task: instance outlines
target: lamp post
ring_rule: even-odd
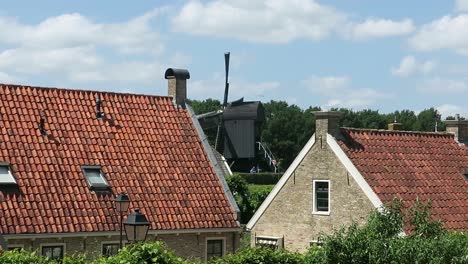
[[[125,232],[126,232],[127,240],[130,242],[134,242],[141,241],[145,240],[149,229],[150,223],[147,219],[145,215],[141,213],[139,208],[136,208],[135,211],[128,216],[124,224]]]
[[[130,202],[130,200],[127,194],[124,193],[126,192],[122,192],[116,197],[115,201],[117,210],[120,214],[120,229],[119,248],[121,249],[123,245],[122,239],[123,237],[123,233],[122,235],[123,229],[123,214],[128,210]]]

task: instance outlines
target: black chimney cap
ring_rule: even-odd
[[[187,80],[185,79],[190,79],[190,74],[188,70],[186,69],[182,69],[168,68],[165,73],[165,79],[175,78],[178,79],[182,79]]]

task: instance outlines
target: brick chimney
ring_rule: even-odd
[[[326,112],[318,111],[320,112],[315,112],[316,122],[316,139],[320,139],[320,137],[321,137],[326,140],[326,137],[327,133],[331,135],[336,138],[340,136],[339,120],[342,115],[342,113],[341,112],[331,111]]]
[[[468,145],[468,120],[460,120],[458,114],[456,120],[446,120],[444,121],[446,125],[446,131],[455,135],[455,140],[456,140],[460,143],[467,145]]]
[[[165,73],[165,77],[168,81],[168,96],[171,96],[173,98],[173,102],[177,105],[184,106],[185,102],[187,98],[187,79],[190,79],[190,75],[187,69],[180,69],[168,68]]]

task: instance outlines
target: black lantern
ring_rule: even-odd
[[[130,242],[142,241],[145,240],[149,229],[150,224],[145,215],[141,213],[139,208],[136,208],[134,212],[129,215],[124,223],[125,233],[126,231],[127,240]]]
[[[120,215],[120,235],[119,246],[121,249],[123,244],[122,241],[122,235],[123,225],[122,227],[123,221],[123,214],[128,210],[130,202],[128,195],[123,192],[117,196],[115,200],[116,206],[116,208]]]
[[[124,213],[128,210],[130,202],[130,200],[127,194],[126,195],[124,191],[117,196],[115,200],[117,211],[123,214]]]

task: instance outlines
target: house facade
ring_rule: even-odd
[[[238,208],[203,133],[190,107],[185,105],[188,70],[167,69],[165,76],[168,81],[169,96],[157,96],[12,85],[0,84],[0,234],[5,249],[25,248],[55,259],[74,253],[86,253],[90,258],[117,253],[119,247],[120,215],[116,210],[115,197],[122,192],[127,193],[131,201],[127,215],[138,207],[151,223],[146,241],[162,240],[181,257],[204,260],[232,252],[238,247],[241,229],[237,218]]]
[[[389,202],[395,197],[403,199],[405,207],[411,206],[417,199],[431,200],[433,217],[441,220],[446,228],[452,230],[468,230],[468,148],[463,144],[468,126],[468,121],[447,121],[448,133],[410,132],[396,130],[397,124],[390,126],[391,130],[381,130],[340,128],[338,124],[340,114],[336,112],[316,112],[316,132],[299,154],[247,225],[247,229],[251,230],[252,244],[264,244],[302,252],[318,240],[320,233],[330,233],[335,229],[353,222],[364,223],[371,211]]]

